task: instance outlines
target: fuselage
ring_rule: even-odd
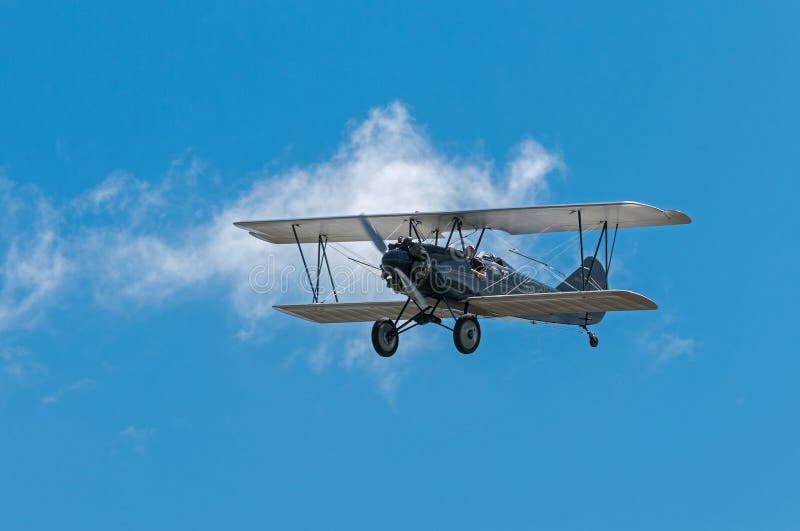
[[[500,258],[488,255],[476,258],[468,258],[463,252],[452,247],[445,247],[424,243],[413,243],[410,245],[396,246],[385,253],[382,259],[382,265],[389,270],[395,268],[399,269],[413,281],[424,296],[436,299],[444,298],[449,302],[458,304],[470,297],[501,295],[547,293],[559,291],[516,270]],[[570,314],[522,315],[514,317],[530,321],[541,321],[565,324],[593,324],[602,319],[602,314]],[[389,279],[389,285],[399,291],[403,291]]]

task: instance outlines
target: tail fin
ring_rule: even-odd
[[[560,284],[556,287],[557,291],[597,290],[603,290],[608,288],[606,271],[602,265],[601,261],[591,257],[584,259],[583,266],[577,269]]]

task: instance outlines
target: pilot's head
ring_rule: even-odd
[[[475,247],[472,245],[467,245],[464,250],[465,252],[466,257],[472,259],[475,255]]]

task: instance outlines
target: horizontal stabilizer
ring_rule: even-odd
[[[658,307],[653,301],[642,295],[630,291],[620,290],[598,290],[596,291],[578,291],[475,297],[468,298],[469,312],[488,317],[524,316],[529,315],[546,315],[619,311],[646,310],[654,310]]]

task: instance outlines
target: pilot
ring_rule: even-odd
[[[464,250],[467,258],[473,271],[478,278],[482,280],[486,280],[486,267],[482,260],[474,255],[476,250],[473,245],[467,245]]]
[[[507,267],[507,265],[505,261],[501,258],[497,256],[490,252],[489,252],[482,254],[481,258],[485,261],[487,260],[498,264],[502,266]]]

